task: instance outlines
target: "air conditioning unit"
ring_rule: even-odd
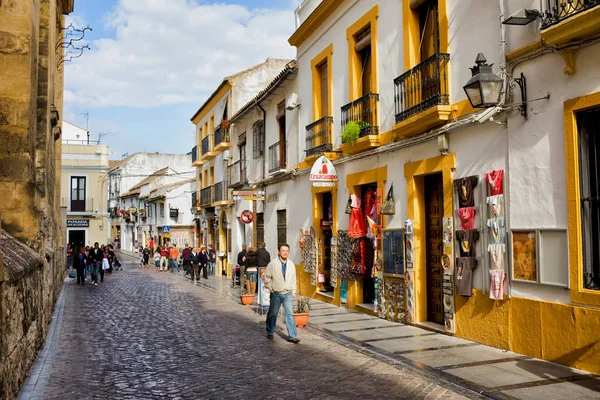
[[[298,101],[298,94],[296,93],[291,93],[286,102],[286,109],[291,111],[292,110],[293,110],[301,105]]]

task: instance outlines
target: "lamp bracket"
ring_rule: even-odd
[[[513,79],[516,84],[520,87],[522,104],[519,107],[521,114],[524,118],[526,121],[528,118],[526,102],[527,104],[527,96],[526,79],[523,73],[521,72],[519,78],[515,78]]]

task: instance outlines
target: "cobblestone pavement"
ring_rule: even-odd
[[[285,326],[279,326],[280,334],[272,341],[266,340],[263,317],[229,299],[194,284],[178,275],[154,270],[140,270],[131,263],[125,263],[125,270],[108,275],[99,286],[78,286],[73,280],[66,285],[66,301],[57,352],[53,361],[49,380],[42,397],[46,399],[359,399],[453,399],[478,398],[475,394],[402,367],[387,364],[303,329],[298,333],[303,342],[298,345],[286,342]]]

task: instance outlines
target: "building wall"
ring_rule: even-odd
[[[4,2],[0,7],[0,190],[2,197],[0,208],[0,219],[3,230],[37,253],[41,261],[25,271],[18,279],[10,280],[4,272],[10,260],[0,258],[0,320],[0,397],[14,399],[33,362],[36,352],[42,345],[55,301],[62,286],[65,258],[63,250],[64,234],[60,227],[60,183],[56,176],[60,173],[60,132],[51,120],[51,106],[55,105],[60,116],[62,111],[63,68],[57,68],[58,57],[54,50],[61,35],[57,28],[64,25],[63,14],[71,12],[73,4],[63,0],[35,0],[18,2]],[[32,312],[12,312],[20,309],[27,309]]]

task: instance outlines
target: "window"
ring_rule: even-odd
[[[313,95],[313,122],[321,119],[325,117],[331,117],[333,113],[332,112],[331,96],[332,60],[333,46],[331,43],[313,59],[311,60]]]
[[[264,213],[256,213],[256,236],[257,234],[256,240],[256,244],[258,245],[262,242],[264,242]]]
[[[239,147],[240,171],[240,178],[239,182],[241,183],[245,183],[247,179],[246,168],[246,133],[244,132],[240,137],[239,141],[240,141]]]
[[[264,124],[262,120],[258,120],[253,125],[253,158],[256,159],[264,155]]]
[[[287,215],[286,210],[277,210],[277,239],[278,247],[282,244],[287,244]]]
[[[148,217],[151,218],[153,217],[153,210],[154,204],[148,204],[147,209]]]
[[[361,97],[372,92],[371,89],[372,69],[371,61],[371,31],[370,26],[355,36],[355,49],[360,65],[361,78],[359,82],[360,86],[358,89],[357,97]]]
[[[71,179],[71,211],[76,212],[82,212],[86,211],[86,177],[74,176]]]
[[[600,248],[598,244],[600,240],[600,122],[600,107],[578,113],[577,115],[580,169],[579,167],[581,220],[583,260],[583,281],[585,289],[600,290]]]
[[[286,116],[285,101],[281,101],[277,106],[278,110],[277,118],[279,129],[279,169],[285,169],[287,164],[286,137]]]
[[[162,219],[165,215],[165,204],[163,203],[159,203],[160,218],[161,217]]]

